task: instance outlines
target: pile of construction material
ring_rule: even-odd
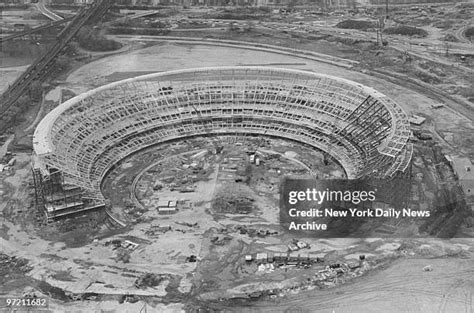
[[[258,265],[257,271],[257,275],[260,272],[266,273],[270,273],[274,271],[275,268],[273,264],[271,263],[267,264],[262,264]]]
[[[420,140],[431,140],[433,137],[431,133],[427,130],[413,129],[412,132],[414,137],[415,137]]]
[[[228,236],[222,236],[217,235],[219,236],[214,236],[211,238],[211,242],[212,244],[221,246],[225,245],[230,241],[232,240],[232,237]]]
[[[148,287],[155,287],[159,285],[166,278],[161,275],[159,275],[152,273],[145,273],[136,280],[134,284],[136,288],[143,289],[147,288]]]
[[[128,250],[131,252],[135,250],[139,245],[139,244],[133,242],[128,240],[123,240],[116,239],[108,241],[107,241],[103,244],[106,246],[112,245],[114,250],[121,248],[123,248]]]
[[[18,258],[14,256],[9,256],[5,254],[1,253],[0,254],[0,276],[5,277],[12,271],[24,273],[28,272],[33,269],[32,268],[29,264],[28,266],[28,260],[22,258]]]
[[[260,285],[256,288],[249,288],[241,294],[239,294],[239,298],[259,298],[265,296],[274,296],[278,295],[283,296],[288,293],[307,289],[313,286],[318,286],[321,288],[330,288],[356,277],[360,276],[370,268],[368,263],[364,255],[360,255],[359,260],[348,263],[330,263],[326,265],[320,265],[316,267],[311,278],[306,278],[300,281],[292,279],[290,283],[283,287],[271,288],[265,289],[268,287]],[[308,258],[299,256],[281,256],[284,254],[257,253],[256,257],[249,255],[245,256],[246,262],[249,263],[256,259],[259,263],[255,275],[263,275],[280,269],[287,269],[293,267],[302,268],[300,267],[309,268],[309,266],[301,263],[303,261],[308,263]],[[318,259],[318,262],[324,262],[324,259]]]
[[[236,183],[228,183],[221,188],[218,192],[213,201],[212,206],[214,211],[218,213],[243,214],[249,214],[256,210],[255,200],[253,197],[253,192],[247,185]]]
[[[300,250],[301,249],[310,249],[310,245],[300,240],[293,239],[293,241],[292,242],[288,244],[288,251],[292,251],[291,252]]]
[[[185,222],[175,222],[175,224],[176,224],[189,227],[192,228],[199,228],[199,226],[197,222],[193,223]]]
[[[319,271],[315,274],[319,279],[320,280],[324,280],[328,278],[336,277],[337,275],[342,273],[346,273],[350,270],[349,266],[345,263],[332,263],[334,264],[327,265],[325,269]]]
[[[135,295],[131,295],[127,294],[120,297],[119,302],[120,304],[125,303],[135,303],[141,300],[139,296]]]
[[[253,206],[254,199],[247,197],[243,196],[237,197],[239,196],[228,195],[230,196],[225,196],[215,199],[215,207],[219,208],[219,212],[228,213],[247,214],[253,211],[254,205]]]
[[[365,256],[361,255],[359,262],[345,263],[333,263],[327,266],[323,269],[315,273],[314,282],[323,282],[324,285],[330,287],[336,285],[338,277],[357,277],[363,274],[367,270],[369,269],[369,265],[365,259]]]
[[[143,230],[146,236],[147,235],[149,237],[158,237],[159,234],[163,234],[167,232],[172,230],[171,226],[169,225],[152,225],[149,229],[145,230]]]
[[[233,227],[233,231],[237,231],[241,234],[248,234],[248,236],[252,237],[256,236],[261,237],[271,236],[278,235],[278,232],[272,230],[259,228],[259,229],[249,227],[245,225],[237,225]]]

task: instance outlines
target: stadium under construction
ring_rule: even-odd
[[[105,206],[105,199],[101,191],[101,183],[111,169],[124,158],[147,147],[175,140],[198,136],[267,136],[296,141],[322,151],[333,158],[343,167],[347,178],[392,178],[409,172],[413,148],[409,141],[411,132],[408,117],[400,106],[389,98],[369,87],[345,79],[305,71],[263,67],[216,67],[180,70],[141,76],[109,84],[82,94],[58,106],[41,121],[34,134],[34,158],[33,167],[37,207],[45,212],[49,220]]]

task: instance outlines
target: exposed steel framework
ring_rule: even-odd
[[[142,76],[110,84],[85,93],[62,104],[47,115],[38,126],[34,135],[34,146],[36,163],[43,175],[48,176],[52,169],[61,171],[67,184],[83,188],[86,197],[99,201],[104,201],[100,188],[101,181],[112,166],[125,157],[143,148],[171,140],[201,135],[253,135],[272,136],[299,141],[327,152],[343,166],[349,178],[370,177],[389,177],[407,170],[412,154],[412,148],[408,141],[410,133],[407,115],[395,102],[371,88],[340,78],[303,71],[262,67],[220,67],[181,70]]]

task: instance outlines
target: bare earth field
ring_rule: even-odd
[[[474,281],[473,277],[473,265],[472,253],[464,258],[454,257],[401,259],[380,271],[372,273],[356,282],[328,290],[315,290],[303,292],[277,301],[256,304],[254,308],[263,312],[270,312],[276,309],[309,312],[394,312],[472,312],[474,308],[473,303]],[[425,272],[421,269],[428,264],[433,266],[434,270],[430,272]]]
[[[445,139],[444,146],[452,151],[470,154],[474,152],[466,148],[472,145],[472,136],[468,135],[474,132],[473,117],[460,115],[446,107],[434,110],[431,105],[439,103],[439,101],[404,87],[355,71],[348,70],[343,68],[292,56],[280,55],[275,53],[261,52],[235,48],[197,45],[185,45],[169,43],[161,43],[155,46],[129,53],[106,58],[96,61],[84,66],[70,75],[67,80],[69,87],[77,93],[117,80],[135,76],[140,72],[144,74],[171,70],[197,67],[241,65],[254,65],[299,69],[343,77],[374,88],[392,98],[405,109],[408,114],[415,113],[421,114],[433,121],[434,128]]]
[[[13,171],[0,173],[0,211],[4,212],[0,234],[1,252],[28,259],[33,269],[19,278],[6,275],[0,282],[0,293],[21,294],[25,288],[14,281],[23,281],[33,285],[45,282],[74,294],[91,293],[97,296],[99,301],[83,301],[63,302],[57,296],[50,305],[55,312],[139,312],[146,301],[150,312],[177,312],[183,310],[209,309],[243,311],[363,312],[473,312],[474,270],[473,250],[474,241],[466,237],[447,241],[434,239],[344,239],[324,240],[300,238],[312,246],[304,251],[335,262],[341,260],[356,262],[363,253],[372,267],[346,281],[336,281],[324,287],[297,288],[293,285],[314,277],[317,269],[277,270],[261,273],[241,262],[246,254],[261,251],[285,252],[292,237],[283,233],[261,237],[234,232],[226,238],[230,228],[241,225],[273,230],[278,229],[276,187],[280,173],[262,174],[255,165],[251,176],[260,178],[249,183],[251,192],[245,187],[238,191],[253,214],[221,211],[214,201],[217,196],[226,196],[226,179],[231,182],[246,173],[245,151],[226,150],[224,156],[207,156],[195,165],[186,153],[195,154],[204,148],[201,144],[194,150],[178,144],[165,147],[170,151],[146,151],[138,157],[126,160],[110,174],[103,187],[104,193],[113,195],[114,214],[131,226],[116,231],[101,225],[79,239],[80,230],[74,229],[76,237],[69,241],[59,235],[54,228],[40,234],[29,224],[11,220],[24,216],[26,209],[32,206],[32,189],[28,187],[31,177],[29,165],[30,155],[22,152],[16,155],[17,163]],[[299,69],[343,77],[374,88],[395,100],[409,113],[423,114],[442,140],[441,146],[449,153],[464,152],[472,155],[473,120],[446,108],[431,109],[436,100],[398,85],[359,72],[302,58],[235,48],[167,43],[161,43],[154,46],[104,58],[75,70],[60,87],[79,93],[110,82],[147,73],[197,67],[235,65],[256,65]],[[279,155],[279,167],[308,174],[308,164],[316,169],[323,167],[320,153],[312,155],[305,150],[285,145],[260,148],[262,152]],[[207,171],[195,183],[193,192],[185,193],[170,189],[165,181],[163,190],[158,189],[157,180],[200,166]],[[266,284],[274,284],[275,288],[285,290],[262,300],[239,300],[232,297],[245,291],[264,289]],[[140,245],[131,253],[129,262],[117,261],[117,252],[109,243],[112,239],[133,241]],[[161,216],[152,208],[160,197],[181,200],[181,207],[176,215]],[[158,285],[138,288],[134,284],[143,274],[152,272],[163,278]],[[129,293],[141,296],[138,302],[119,304],[116,298]],[[182,153],[183,162],[164,166],[160,160]],[[321,175],[342,176],[340,168],[333,166],[320,171]],[[242,167],[231,168],[225,157],[239,159]],[[133,201],[139,201],[145,210],[132,210]],[[188,262],[187,257],[196,255],[198,262]],[[172,225],[172,231],[157,230]],[[422,269],[431,264],[432,272]],[[56,94],[51,94],[47,99],[57,99]],[[206,143],[206,148],[212,151],[212,144]],[[156,162],[156,167],[146,168]],[[223,245],[213,244],[223,240]]]

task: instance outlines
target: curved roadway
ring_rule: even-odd
[[[46,7],[44,1],[45,0],[40,0],[36,5],[36,6],[41,13],[48,18],[54,21],[58,21],[63,20],[63,17],[62,17]]]

